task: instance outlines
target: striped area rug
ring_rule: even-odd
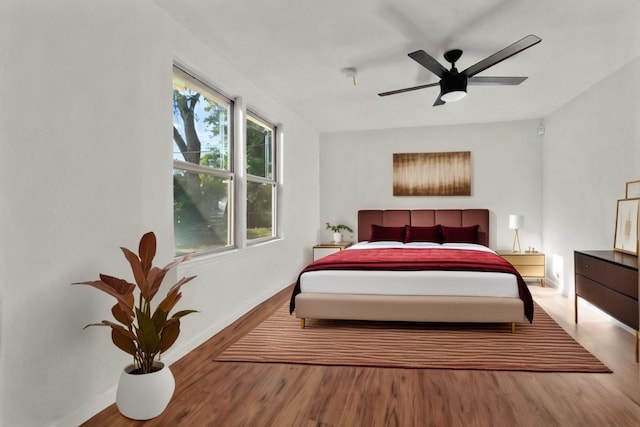
[[[261,324],[229,347],[217,357],[216,361],[226,361],[350,366],[515,371],[611,373],[610,369],[568,335],[541,307],[536,304],[533,324],[523,323],[517,325],[515,334],[510,333],[510,324],[455,324],[308,320],[306,328],[300,329],[300,320],[288,314],[288,302]]]

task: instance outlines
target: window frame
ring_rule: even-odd
[[[223,169],[206,166],[182,160],[173,159],[172,174],[176,170],[208,175],[229,180],[227,199],[227,244],[220,246],[214,246],[198,251],[190,252],[189,255],[196,257],[218,252],[226,251],[236,248],[236,224],[235,219],[237,186],[235,152],[235,109],[234,100],[227,96],[210,84],[186,70],[174,62],[172,72],[172,79],[176,76],[180,79],[188,81],[200,93],[221,104],[226,104],[228,112],[227,128],[228,149],[226,153],[228,159],[227,169]],[[175,242],[176,230],[174,228],[174,255],[178,251]]]
[[[277,165],[279,127],[275,124],[250,108],[247,108],[245,112],[244,128],[245,138],[244,156],[245,158],[245,195],[246,217],[249,212],[247,199],[248,193],[248,182],[262,184],[271,185],[272,189],[271,206],[271,235],[253,239],[249,239],[247,235],[249,228],[245,226],[244,234],[247,246],[258,244],[279,238],[278,215],[278,195],[279,191],[278,176],[278,163]],[[248,121],[252,121],[262,127],[270,129],[272,135],[269,148],[270,162],[270,170],[271,178],[254,175],[249,173],[249,163],[247,158],[248,142]]]

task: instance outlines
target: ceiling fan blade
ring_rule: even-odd
[[[519,85],[529,77],[482,77],[478,76],[476,77],[470,77],[467,81],[469,85]]]
[[[441,98],[442,93],[440,93],[435,101],[433,105],[434,107],[437,106],[443,105],[446,103]]]
[[[380,93],[377,95],[382,97],[385,96],[392,95],[407,92],[417,90],[430,87],[439,86],[439,83],[433,83],[429,84],[421,85],[413,87],[412,87],[396,90]]]
[[[531,34],[503,49],[484,59],[462,71],[462,74],[466,74],[469,78],[500,62],[542,41],[542,39],[535,35]]]
[[[408,54],[409,58],[410,57],[421,65],[429,70],[439,77],[441,78],[449,71],[436,60],[424,51],[423,50],[419,50]]]

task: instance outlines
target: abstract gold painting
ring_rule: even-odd
[[[409,153],[393,153],[393,196],[471,196],[471,152],[460,152]]]

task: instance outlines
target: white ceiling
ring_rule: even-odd
[[[517,120],[542,118],[640,55],[640,0],[299,0],[155,0],[161,7],[220,54],[251,81],[323,132]],[[436,87],[382,98],[376,93],[438,81],[436,77],[407,56],[411,51],[423,49],[449,68],[441,54],[454,47],[465,51],[456,66],[462,70],[529,34],[537,34],[542,42],[483,72],[479,76],[529,76],[520,86],[469,86],[467,98],[435,108],[431,107],[440,90]],[[346,67],[357,68],[357,86],[341,70]],[[214,82],[216,76],[205,76]]]

